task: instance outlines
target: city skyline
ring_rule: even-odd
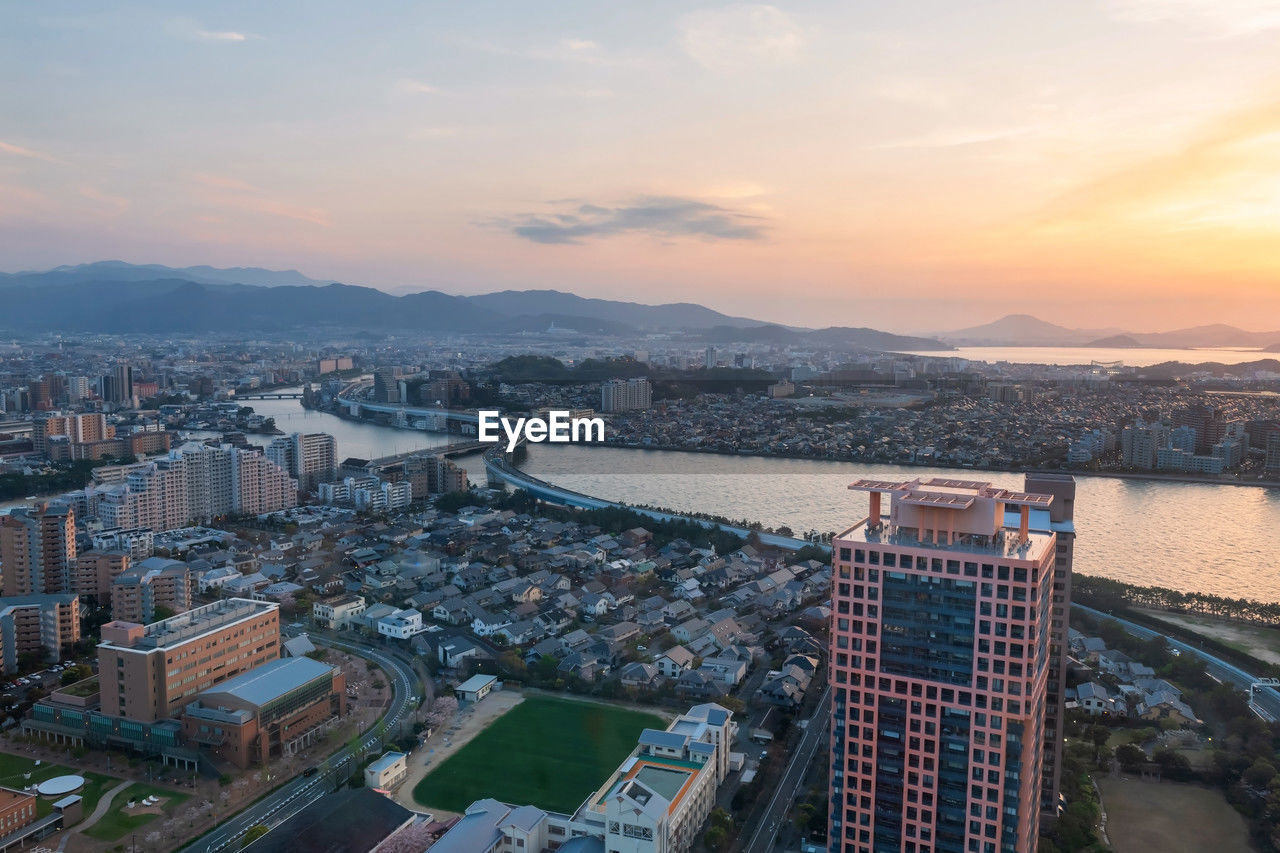
[[[1099,318],[1142,316],[1141,330],[1223,322],[1257,329],[1257,315],[1280,307],[1274,283],[1277,185],[1268,179],[1280,117],[1272,82],[1280,60],[1268,48],[1280,23],[1280,4],[1268,0],[1115,0],[1048,7],[849,9],[835,4],[582,6],[559,11],[371,8],[354,22],[314,8],[218,6],[180,16],[154,3],[101,11],[87,5],[6,9],[0,66],[13,81],[0,98],[0,268],[13,270],[117,258],[146,263],[280,266],[399,293],[427,289],[466,294],[506,289],[553,288],[601,298],[700,302],[731,314],[917,332],[942,330],[1022,311],[1077,326],[1113,325]]]

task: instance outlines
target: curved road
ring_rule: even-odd
[[[273,829],[336,788],[338,772],[353,758],[350,746],[345,746],[320,763],[325,769],[315,775],[297,777],[237,814],[205,835],[187,845],[186,851],[209,853],[238,848],[240,840],[252,827],[260,825]],[[387,713],[362,734],[355,759],[379,745],[379,737],[374,733],[380,723],[385,723],[387,732],[412,715],[411,696],[420,695],[418,679],[410,666],[394,656],[364,644],[328,639],[312,636],[313,642],[348,651],[375,662],[391,675],[393,686],[393,698]]]
[[[1251,684],[1257,681],[1257,677],[1197,647],[1164,635],[1157,631],[1101,611],[1074,602],[1072,606],[1096,618],[1113,620],[1122,626],[1126,632],[1143,639],[1149,639],[1156,636],[1164,636],[1170,647],[1182,653],[1197,656],[1205,662],[1207,672],[1220,681],[1238,687],[1247,693]],[[1272,720],[1280,719],[1280,692],[1269,686],[1256,691],[1254,704]]]

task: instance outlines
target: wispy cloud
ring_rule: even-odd
[[[15,156],[38,160],[49,163],[62,164],[64,161],[46,153],[3,141],[0,141],[0,152],[6,153]]]
[[[695,61],[707,68],[718,71],[731,71],[744,68],[775,64],[793,59],[801,52],[805,38],[800,27],[788,14],[771,5],[729,5],[720,9],[691,12],[680,19],[679,42],[684,51]]]
[[[264,189],[234,176],[205,173],[193,173],[190,179],[202,189],[197,191],[205,202],[215,207],[254,212],[302,222],[322,227],[329,227],[332,223],[329,212],[323,209],[270,197]],[[208,214],[205,221],[222,220],[217,214]]]
[[[397,91],[410,94],[442,94],[442,90],[435,86],[424,82],[408,78],[401,78],[397,82],[395,87]]]
[[[576,244],[591,239],[636,233],[663,238],[693,237],[708,240],[756,241],[766,238],[766,224],[761,218],[720,206],[683,197],[644,197],[626,205],[609,207],[589,203],[561,204],[559,212],[533,213],[499,220],[493,223],[526,240],[547,244]]]
[[[1177,229],[1201,227],[1225,227],[1273,232],[1280,226],[1280,173],[1280,101],[1218,119],[1177,151],[1140,161],[1080,185],[1050,203],[1037,218],[1042,229],[1093,229],[1122,222],[1144,222]]]
[[[166,22],[165,29],[172,37],[215,43],[235,43],[261,39],[262,36],[246,32],[231,30],[215,30],[206,28],[200,21],[192,18],[171,18]]]
[[[93,185],[83,184],[78,187],[78,193],[83,197],[120,213],[128,209],[131,205],[129,199],[102,191]]]
[[[263,192],[260,188],[236,177],[203,173],[197,173],[192,176],[194,180],[205,186],[219,189],[258,193]]]
[[[1107,7],[1115,19],[1132,23],[1175,23],[1201,28],[1208,27],[1216,37],[1246,36],[1280,29],[1280,0],[1107,0]]]
[[[644,67],[652,64],[649,59],[632,54],[612,51],[595,41],[576,37],[563,37],[556,40],[529,45],[515,46],[484,40],[468,38],[457,39],[456,43],[465,48],[494,55],[543,62],[590,65],[605,67]]]
[[[1040,130],[1034,125],[1019,125],[1003,127],[963,127],[943,128],[918,136],[867,146],[871,150],[917,149],[931,149],[954,148],[992,143],[1029,135]]]

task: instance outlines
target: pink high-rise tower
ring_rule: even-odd
[[[849,488],[870,493],[869,516],[833,540],[834,587],[831,644],[833,700],[830,850],[842,853],[1019,853],[1035,849],[1041,805],[1044,724],[1052,655],[1051,640],[1057,539],[1049,515],[1055,496],[1005,490],[984,482],[933,479],[904,482],[858,481]]]

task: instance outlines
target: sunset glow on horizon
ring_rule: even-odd
[[[438,4],[224,3],[177,15],[168,3],[22,5],[0,10],[0,211],[0,271],[113,259],[142,263],[296,268],[310,276],[402,292],[435,288],[453,294],[542,287],[644,302],[696,301],[726,313],[807,326],[848,325],[927,334],[1026,312],[1063,325],[1155,331],[1222,321],[1258,331],[1280,328],[1280,0],[1090,0],[1031,4],[919,2],[882,7],[819,1],[789,4]]]

